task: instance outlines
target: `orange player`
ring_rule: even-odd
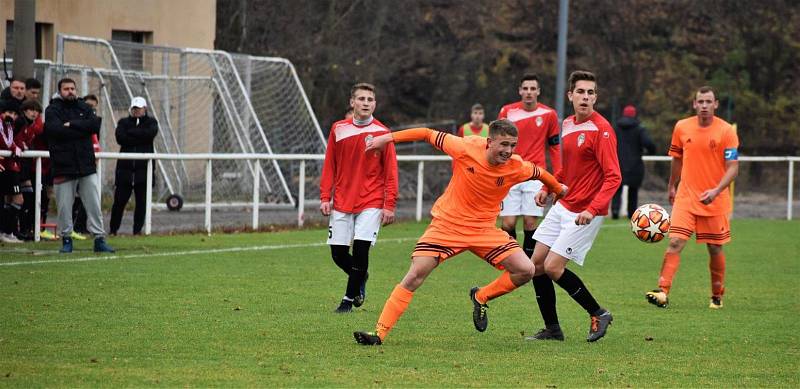
[[[475,104],[471,107],[470,116],[471,121],[462,125],[458,130],[458,136],[462,137],[470,135],[477,135],[485,138],[488,137],[489,127],[484,121],[485,115],[484,107],[480,104]]]
[[[367,143],[367,150],[380,149],[388,143],[424,140],[451,156],[454,162],[453,176],[445,192],[436,202],[431,212],[433,220],[417,243],[413,252],[411,266],[404,278],[394,289],[386,303],[376,325],[376,332],[354,332],[355,341],[364,345],[380,345],[409,304],[415,291],[441,262],[468,249],[491,265],[504,270],[498,278],[483,288],[473,287],[470,291],[470,298],[473,304],[473,322],[478,331],[484,332],[488,325],[487,302],[512,291],[530,281],[534,273],[533,264],[513,238],[494,225],[500,209],[500,201],[514,184],[531,179],[541,180],[554,193],[561,195],[567,191],[546,171],[512,153],[517,143],[517,129],[509,120],[497,120],[490,124],[489,137],[469,136],[462,138],[425,128],[417,128],[378,136]]]
[[[696,243],[706,243],[710,258],[711,287],[712,291],[709,308],[716,309],[722,308],[722,297],[724,293],[725,257],[722,246],[731,239],[728,215],[732,209],[731,197],[728,187],[738,173],[738,138],[730,124],[713,115],[719,104],[711,87],[703,86],[696,92],[693,107],[698,115],[678,121],[674,129],[669,154],[672,158],[671,173],[668,189],[669,202],[673,205],[669,245],[666,251],[658,283],[659,288],[645,294],[649,302],[659,307],[666,307],[673,278],[679,267],[680,254],[689,238],[696,232]]]

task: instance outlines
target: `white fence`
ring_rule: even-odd
[[[95,155],[100,159],[148,160],[148,176],[146,200],[147,204],[144,229],[144,235],[151,234],[151,219],[153,204],[152,197],[153,160],[158,161],[205,161],[205,201],[203,206],[205,211],[205,229],[209,235],[212,230],[211,210],[213,206],[211,193],[214,177],[212,173],[212,164],[216,161],[243,161],[254,162],[252,197],[252,228],[257,229],[259,225],[259,211],[262,205],[260,194],[261,176],[261,161],[298,161],[300,165],[298,170],[297,217],[297,226],[303,226],[306,197],[306,161],[324,161],[324,155],[319,154],[160,154],[99,152]],[[438,162],[449,161],[451,157],[444,155],[398,155],[398,161],[417,162],[417,185],[415,218],[418,222],[422,217],[425,162]],[[784,156],[769,157],[741,156],[739,161],[752,162],[787,163],[786,214],[786,220],[792,220],[793,216],[792,207],[793,203],[794,163],[800,161],[800,157]],[[35,158],[35,240],[39,241],[40,224],[41,186],[41,160],[50,156],[47,151],[25,151],[22,158]],[[669,156],[644,156],[644,161],[671,161]],[[11,156],[9,151],[0,151],[0,156],[5,157]]]

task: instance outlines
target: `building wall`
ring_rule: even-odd
[[[214,49],[216,15],[216,0],[36,0],[36,23],[49,23],[53,25],[52,42],[45,42],[44,58],[55,59],[55,38],[58,33],[106,39],[110,41],[113,30],[152,32],[152,41],[144,42],[158,45],[210,49]],[[14,0],[0,0],[0,14],[2,18],[0,25],[0,47],[6,47],[6,21],[14,19]]]

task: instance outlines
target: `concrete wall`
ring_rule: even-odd
[[[152,41],[144,43],[169,46],[214,49],[216,14],[216,0],[36,0],[36,22],[53,24],[52,42],[45,42],[45,59],[55,59],[55,37],[59,33],[99,38],[111,40],[112,30],[119,30],[152,32]],[[0,0],[0,48],[6,48],[6,21],[14,19],[14,0]]]

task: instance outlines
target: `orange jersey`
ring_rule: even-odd
[[[681,176],[675,200],[674,206],[687,210],[693,214],[703,216],[711,216],[731,213],[732,207],[729,188],[723,189],[715,200],[706,206],[699,200],[702,193],[717,186],[726,172],[726,160],[735,160],[738,153],[739,140],[731,125],[718,117],[714,117],[711,125],[707,127],[700,127],[697,115],[676,122],[668,155],[682,160]]]
[[[488,162],[486,152],[488,139],[477,136],[467,136],[463,138],[437,131],[421,128],[391,133],[396,142],[419,140],[424,140],[451,156],[453,160],[453,175],[445,191],[434,204],[431,214],[435,220],[455,226],[454,232],[458,233],[458,228],[467,228],[471,229],[493,227],[500,210],[501,203],[513,185],[532,179],[539,179],[558,192],[562,191],[559,183],[547,172],[515,154],[504,164],[492,165]]]

